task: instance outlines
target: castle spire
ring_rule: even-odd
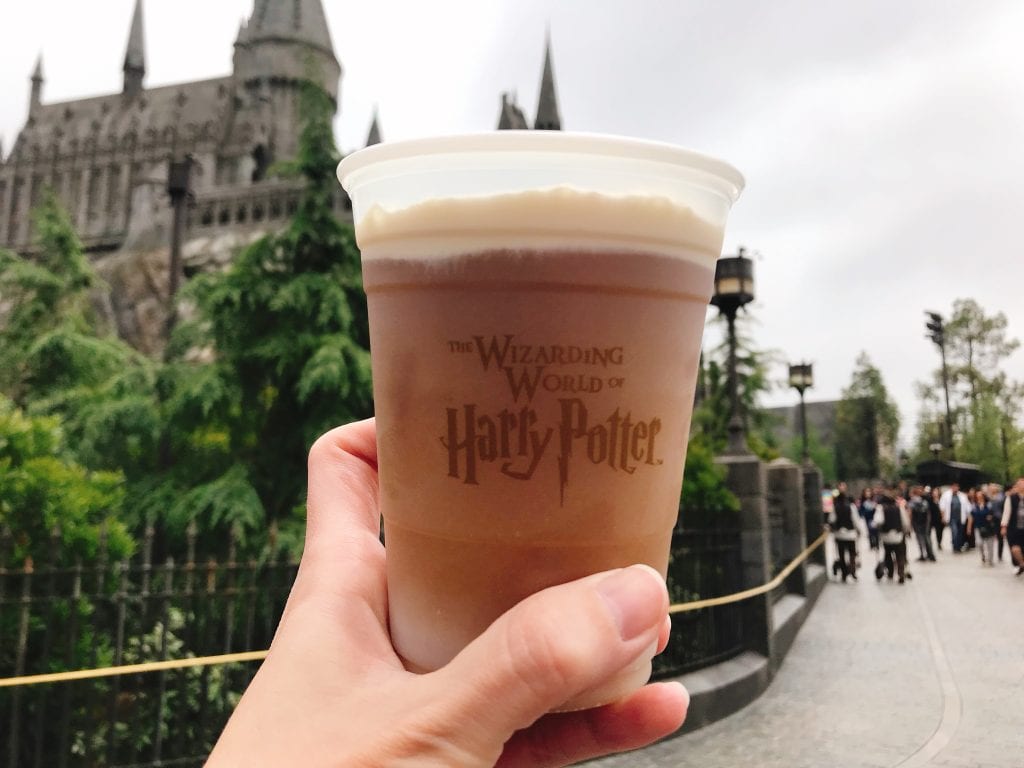
[[[534,128],[540,130],[561,130],[562,126],[558,105],[553,72],[550,33],[549,28],[546,35],[544,67]]]
[[[368,147],[382,142],[382,138],[379,123],[378,108],[375,105],[372,120],[365,146]]]
[[[31,89],[30,106],[29,110],[30,114],[41,104],[42,88],[44,83],[43,64],[43,59],[41,51],[35,65],[31,78]]]
[[[323,5],[321,0],[256,0],[248,28],[249,38],[254,41],[266,38],[274,38],[292,40],[313,45],[334,56],[333,46]]]
[[[136,0],[123,67],[124,79],[123,93],[128,96],[133,96],[141,92],[146,69],[145,60],[145,49],[142,0]]]

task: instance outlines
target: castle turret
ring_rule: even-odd
[[[42,62],[42,54],[40,53],[31,77],[31,90],[29,112],[30,117],[41,105],[42,94],[42,90],[44,82],[44,78]]]
[[[379,123],[379,117],[377,108],[375,106],[371,124],[366,141],[365,147],[368,147],[382,142],[382,138]]]
[[[514,93],[502,92],[501,97],[501,107],[499,115],[499,120],[497,128],[501,130],[513,129],[518,130],[528,129],[529,127],[522,109],[518,105],[516,101],[516,97]]]
[[[544,65],[539,98],[534,127],[539,130],[558,130],[562,129],[553,73],[550,34],[548,33],[546,40]]]
[[[259,91],[269,84],[293,84],[312,77],[318,80],[337,105],[342,69],[336,57],[321,0],[256,0],[253,12],[247,24],[241,28],[236,42],[234,67],[236,80],[249,91]]]
[[[123,67],[123,93],[127,98],[132,98],[141,93],[146,71],[142,0],[136,0]]]

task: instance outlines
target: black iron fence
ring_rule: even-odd
[[[674,533],[668,571],[669,594],[671,603],[683,603],[732,594],[743,590],[739,530],[711,530],[678,530]],[[742,627],[742,603],[731,603],[672,615],[672,630],[668,647],[654,662],[654,677],[659,679],[679,675],[732,658],[744,650]]]
[[[233,540],[220,559],[196,557],[194,532],[189,537],[186,557],[153,562],[154,534],[149,530],[135,559],[111,561],[102,540],[96,561],[68,566],[58,563],[56,539],[49,562],[10,562],[11,540],[0,533],[0,678],[266,649],[271,640],[298,565],[271,546],[262,560],[237,561]],[[0,688],[0,768],[155,768],[159,766],[201,766],[258,664],[237,663],[48,684]],[[738,531],[679,531],[674,535],[669,580],[671,600],[676,603],[729,594],[741,589]],[[727,605],[675,615],[669,648],[656,661],[656,677],[676,675],[729,658],[743,650],[739,605]]]
[[[3,561],[10,544],[0,534],[0,678],[264,649],[269,645],[297,566],[271,546],[262,561],[236,561],[234,537],[228,545],[226,557],[196,559],[194,531],[189,533],[187,555],[182,561],[152,562],[154,531],[148,530],[137,559],[110,562],[103,539],[95,563],[61,566],[55,555],[46,563]],[[0,765],[9,768],[65,768],[69,766],[200,766],[257,666],[253,664],[231,664],[25,687],[0,688]]]

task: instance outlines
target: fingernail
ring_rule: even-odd
[[[616,622],[622,639],[628,641],[661,624],[665,611],[665,601],[666,587],[663,579],[655,570],[645,565],[635,565],[612,573],[597,584],[597,591],[605,601]]]

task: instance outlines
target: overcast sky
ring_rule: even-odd
[[[727,254],[742,245],[757,253],[756,337],[758,345],[778,349],[784,359],[814,361],[817,384],[809,399],[835,399],[849,381],[857,353],[866,349],[901,407],[908,440],[918,413],[912,385],[937,365],[937,351],[924,337],[924,308],[947,312],[954,298],[972,297],[1009,318],[1011,335],[1024,337],[1024,258],[1020,224],[1024,219],[1024,3],[1007,0],[860,0],[856,2],[643,0],[372,0],[324,0],[333,38],[344,72],[337,135],[343,151],[362,145],[376,104],[385,140],[495,128],[501,90],[515,90],[530,119],[536,108],[546,26],[550,25],[557,89],[565,128],[671,141],[728,159],[747,176],[748,188],[733,212],[726,238]],[[8,151],[26,116],[30,73],[40,50],[44,54],[45,102],[118,91],[133,0],[35,0],[31,4],[1,0],[0,13],[0,134]],[[145,0],[149,86],[228,74],[239,20],[251,11],[252,0]],[[1013,377],[1024,379],[1024,353],[1018,352],[1007,368]],[[773,405],[795,402],[795,393],[781,389],[768,398]]]

